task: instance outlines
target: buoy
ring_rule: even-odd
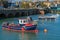
[[[47,29],[44,29],[44,32],[47,32]]]

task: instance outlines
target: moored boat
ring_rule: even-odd
[[[52,15],[53,16],[40,16],[37,18],[42,19],[56,19],[56,16]]]
[[[2,29],[13,30],[19,31],[22,30],[26,30],[24,31],[29,30],[36,30],[37,26],[37,21],[35,21],[29,18],[24,18],[26,19],[20,19],[18,20],[18,24],[10,23],[6,22],[2,24]]]

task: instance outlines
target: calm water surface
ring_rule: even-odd
[[[3,31],[1,26],[2,22],[8,21],[9,22],[13,22],[17,24],[18,22],[18,18],[14,18],[6,19],[0,21],[0,40],[60,40],[60,17],[59,17],[54,20],[47,20],[49,21],[39,20],[38,23],[37,29],[40,31],[37,33],[30,33],[32,32],[27,33],[15,32],[8,31],[4,30]],[[33,15],[35,16],[31,16],[34,20],[38,20],[38,15]],[[48,31],[49,32],[44,33],[43,29],[44,30],[45,27]]]

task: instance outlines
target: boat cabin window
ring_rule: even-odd
[[[23,23],[26,23],[28,21],[24,20]]]
[[[25,20],[24,23],[26,22]]]
[[[27,20],[19,20],[19,21],[20,24],[24,24],[28,22]]]
[[[21,22],[22,24],[22,21]]]

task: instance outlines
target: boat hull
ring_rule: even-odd
[[[2,26],[2,29],[6,29],[13,30],[22,30],[23,27],[25,31],[26,30],[36,30],[37,25],[32,25],[34,26],[20,26],[10,27],[10,28],[7,26]]]

